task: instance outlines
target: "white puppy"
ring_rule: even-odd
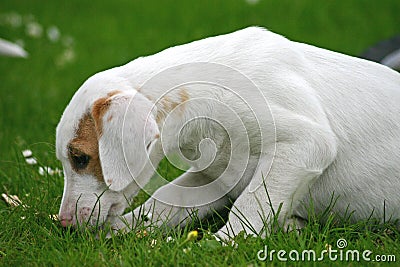
[[[193,212],[200,219],[208,218],[215,212],[225,213],[230,210],[228,222],[218,234],[236,234],[242,230],[250,233],[262,231],[274,214],[280,224],[307,221],[310,204],[318,215],[328,209],[342,217],[351,214],[350,219],[356,221],[371,217],[383,220],[400,218],[400,75],[387,67],[371,62],[288,40],[281,36],[257,27],[251,27],[232,33],[210,38],[171,48],[151,56],[139,58],[125,65],[99,73],[88,79],[75,94],[65,111],[57,128],[56,154],[64,167],[65,185],[59,216],[63,226],[87,223],[98,227],[109,221],[114,229],[128,229],[135,225],[139,210],[152,213],[153,224],[183,227],[193,219]],[[165,155],[179,168],[184,163],[190,166],[189,170],[173,182],[161,186],[143,206],[121,217],[129,202],[152,177],[159,162]]]

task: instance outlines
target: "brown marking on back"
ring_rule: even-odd
[[[183,88],[179,91],[180,103],[181,101],[180,110],[179,110],[182,116],[183,112],[184,114],[185,108],[185,102],[189,100],[190,98],[190,97],[186,89],[184,88]]]
[[[181,103],[183,103],[189,100],[190,98],[189,94],[185,88],[183,88],[179,91],[179,95],[180,97]]]
[[[152,101],[155,99],[151,96],[146,94],[143,94],[145,97],[151,101]]]
[[[170,110],[173,110],[181,103],[175,102],[174,101],[170,103]]]
[[[162,111],[158,111],[156,117],[156,122],[157,124],[161,123],[161,122],[165,117],[165,113],[164,115]]]
[[[160,100],[160,101],[162,108],[165,111],[170,111],[171,102],[172,102],[170,98],[166,95]]]
[[[106,95],[109,97],[111,97],[117,94],[121,93],[121,91],[117,90],[115,90],[110,92]]]
[[[76,156],[87,155],[90,157],[89,163],[85,169],[75,170],[77,173],[84,174],[91,174],[95,176],[99,181],[104,181],[101,165],[99,157],[98,141],[98,137],[96,129],[95,122],[91,115],[87,113],[81,119],[78,126],[74,139],[72,139],[68,146],[69,150],[69,160],[72,161],[71,157],[72,155]]]
[[[160,104],[159,108],[157,109],[156,122],[159,123],[164,119],[165,119],[166,115],[172,110],[171,107],[173,105],[171,99],[167,96],[163,96],[160,100],[159,102]]]
[[[156,122],[159,123],[164,119],[165,119],[166,115],[176,108],[178,107],[178,111],[180,115],[183,115],[185,108],[185,107],[184,103],[190,99],[190,98],[189,94],[185,88],[182,88],[178,93],[178,97],[175,96],[174,99],[166,95],[161,98],[159,102],[159,108],[156,117]]]

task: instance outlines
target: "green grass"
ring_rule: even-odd
[[[332,225],[322,226],[315,222],[307,226],[300,235],[294,233],[286,234],[279,231],[266,239],[256,238],[245,239],[240,236],[236,239],[237,248],[220,246],[207,233],[201,241],[183,244],[187,234],[168,233],[175,237],[175,241],[167,243],[162,233],[156,231],[143,238],[137,238],[135,233],[109,240],[89,233],[64,231],[47,216],[57,212],[62,196],[63,178],[59,176],[40,176],[36,166],[27,165],[21,154],[22,149],[30,148],[41,165],[61,168],[54,155],[55,128],[63,110],[75,91],[86,78],[101,70],[125,63],[138,56],[151,54],[167,47],[212,35],[228,32],[251,25],[261,25],[295,40],[301,41],[353,55],[357,55],[370,45],[399,32],[400,18],[399,14],[400,4],[399,0],[367,1],[342,0],[338,1],[289,0],[275,1],[261,0],[257,5],[249,5],[243,0],[204,0],[132,1],[126,0],[104,1],[27,1],[1,0],[0,5],[0,37],[13,41],[22,40],[31,56],[27,59],[0,58],[0,191],[18,195],[28,207],[10,208],[0,200],[0,266],[38,265],[74,266],[79,265],[97,266],[190,265],[208,266],[249,265],[270,265],[257,260],[257,252],[267,244],[269,249],[299,250],[308,249],[323,250],[328,243],[334,248],[338,238],[346,238],[351,249],[371,250],[376,254],[395,254],[400,261],[399,232],[389,233],[383,229],[372,230],[364,225]],[[61,40],[52,44],[45,34],[37,38],[26,35],[25,24],[33,19],[47,29],[54,24],[60,29]],[[14,28],[4,21],[4,15],[14,12],[23,16],[22,25]],[[66,48],[74,52],[74,59],[64,64],[59,63]],[[159,170],[173,177],[176,173],[166,163]],[[356,263],[325,261],[326,264],[356,265]],[[61,41],[68,36],[74,40],[70,45]],[[151,247],[152,239],[157,240],[157,244]],[[289,261],[288,266],[301,265]],[[318,266],[318,262],[308,264]],[[281,263],[275,259],[276,266]]]

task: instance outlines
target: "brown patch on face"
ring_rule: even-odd
[[[108,110],[110,106],[112,101],[111,97],[121,92],[117,90],[114,91],[110,92],[109,92],[106,97],[100,98],[94,102],[91,112],[95,124],[95,128],[97,133],[99,137],[102,135],[103,125],[103,117],[104,115]]]
[[[99,181],[104,181],[99,155],[98,140],[102,134],[103,126],[103,119],[104,115],[108,110],[112,101],[111,97],[121,92],[116,90],[107,94],[107,97],[100,98],[94,102],[91,112],[84,115],[79,122],[77,130],[74,139],[72,139],[68,146],[69,154],[69,159],[73,168],[77,173],[94,175]],[[108,116],[108,121],[112,120],[112,116]]]
[[[77,173],[84,174],[91,174],[95,176],[99,181],[104,181],[99,157],[98,142],[98,136],[96,130],[95,121],[90,114],[85,114],[79,123],[78,128],[76,132],[75,138],[70,142],[68,146],[69,154],[69,159],[74,169]],[[77,165],[75,161],[81,157],[85,157],[86,155],[88,158],[88,162],[86,166],[82,165],[80,169]]]

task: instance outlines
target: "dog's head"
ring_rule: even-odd
[[[128,204],[127,200],[136,195],[142,185],[146,183],[153,173],[148,155],[157,142],[159,131],[155,120],[152,102],[137,91],[123,78],[111,77],[100,73],[87,80],[75,94],[65,110],[57,127],[56,140],[56,153],[63,166],[65,179],[64,184],[64,191],[60,211],[60,220],[63,226],[81,224],[88,224],[98,226],[104,222],[112,219],[121,214]]]

